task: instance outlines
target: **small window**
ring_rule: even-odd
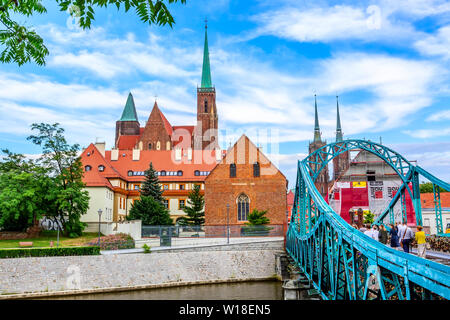
[[[208,111],[208,102],[205,98],[204,103],[204,112],[207,113]]]
[[[183,175],[183,171],[182,170],[178,170],[180,171],[177,171],[177,176],[182,176]]]
[[[200,171],[199,170],[195,170],[194,173],[195,176],[200,176]]]
[[[134,190],[139,190],[139,185],[134,184],[136,185],[134,185]]]
[[[164,184],[163,186],[163,190],[169,190],[169,185],[168,184]]]
[[[236,165],[233,163],[234,164],[230,164],[230,177],[236,177]]]
[[[169,201],[166,199],[164,199],[163,202],[164,207],[167,209],[169,209]]]
[[[104,171],[105,167],[103,165],[99,165],[98,168],[99,171],[102,172]]]
[[[257,162],[253,164],[253,176],[255,177],[259,177],[260,175],[260,166],[258,162]]]
[[[152,145],[150,142],[148,145],[148,150],[152,150]]]
[[[163,169],[160,173],[161,176],[166,176],[166,171],[164,170]]]
[[[179,208],[180,210],[184,208],[185,206],[185,200],[181,200],[180,198],[179,203]]]
[[[179,186],[179,190],[185,190],[185,185],[184,184],[180,184]]]
[[[89,165],[87,165],[86,164],[85,169],[86,172],[91,170],[93,168]]]
[[[128,176],[133,176],[133,171],[131,170],[128,171]]]

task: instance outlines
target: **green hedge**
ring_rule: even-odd
[[[0,249],[0,258],[9,258],[32,257],[58,256],[70,256],[93,255],[100,255],[100,248],[93,246],[91,247],[71,247],[49,248],[29,248],[7,249]]]

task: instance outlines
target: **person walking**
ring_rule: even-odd
[[[383,224],[382,225],[381,223],[378,237],[378,241],[386,245],[387,243],[388,238],[388,234]]]
[[[390,229],[389,233],[391,238],[390,239],[390,244],[391,248],[393,248],[397,250],[399,249],[399,245],[398,228],[394,224],[390,224]]]
[[[402,232],[399,231],[401,240],[400,242],[403,248],[404,252],[409,253],[409,247],[411,242],[414,237],[414,233],[411,228],[406,225],[406,222],[404,222],[402,227]]]
[[[373,225],[372,230],[372,237],[374,240],[379,241],[379,234],[378,227],[375,225]]]
[[[415,239],[417,243],[418,247],[418,256],[424,258],[426,257],[426,237],[424,232],[422,226],[417,226],[418,233],[417,231],[415,234]]]
[[[361,228],[358,230],[364,233],[367,231],[366,225],[364,224],[362,224]]]

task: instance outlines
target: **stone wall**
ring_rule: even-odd
[[[181,285],[189,283],[201,283],[251,279],[267,279],[275,276],[275,250],[250,250],[248,251],[209,251],[137,254],[122,254],[91,256],[49,257],[40,257],[8,259],[0,259],[0,299],[11,298],[13,294],[27,293],[54,294],[59,291],[63,294],[77,290],[87,292],[141,288],[169,285]]]

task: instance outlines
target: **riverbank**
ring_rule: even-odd
[[[275,253],[282,251],[282,247],[277,249],[263,250],[204,251],[188,252],[181,251],[161,253],[137,253],[91,256],[49,257],[5,259],[0,260],[0,299],[11,299],[31,297],[56,296],[73,294],[121,291],[214,283],[266,280],[276,278],[276,268]]]

